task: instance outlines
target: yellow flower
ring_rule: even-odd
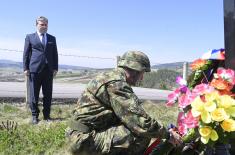
[[[232,115],[230,116],[235,117],[235,101],[231,96],[227,95],[221,95],[219,101],[221,102],[217,102],[218,107],[223,108],[224,108],[224,109],[227,114],[228,115]]]
[[[232,119],[227,119],[223,121],[221,125],[221,126],[224,130],[225,131],[229,132],[234,131],[235,131],[235,121]]]
[[[206,111],[211,112],[215,110],[216,108],[216,103],[213,101],[207,101],[204,103],[204,107]]]
[[[220,96],[218,92],[217,91],[213,91],[213,92],[205,94],[205,98],[207,102],[218,101],[220,98]]]
[[[229,116],[224,109],[225,108],[218,108],[216,109],[212,112],[211,113],[212,120],[219,122],[229,118]]]
[[[211,121],[211,116],[209,112],[214,110],[216,108],[216,104],[213,102],[204,103],[199,96],[194,99],[195,100],[191,103],[192,109],[192,113],[193,117],[196,117],[201,116],[202,121],[205,123],[210,123]]]
[[[235,107],[231,107],[226,109],[225,110],[227,114],[233,116],[231,117],[235,117]]]
[[[209,124],[207,123],[211,123],[212,119],[210,113],[206,111],[202,111],[201,114],[201,119],[204,123]]]
[[[197,97],[192,101],[191,105],[192,109],[192,113],[193,117],[196,117],[200,116],[202,111],[205,111],[204,106],[204,104],[199,96]]]
[[[231,96],[227,95],[221,95],[220,98],[220,102],[218,102],[218,106],[222,108],[230,108],[231,106],[235,106],[235,101]]]
[[[200,136],[201,134],[201,139],[202,143],[207,144],[210,138],[213,142],[214,141],[218,140],[218,135],[216,131],[209,126],[203,126],[205,127],[201,127],[199,130]]]
[[[212,128],[208,126],[204,126],[206,127],[201,127],[199,130],[200,135],[204,137],[208,137],[211,133]]]

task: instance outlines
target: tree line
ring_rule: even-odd
[[[182,73],[174,70],[164,69],[158,69],[160,70],[153,71],[145,74],[144,77],[143,81],[140,81],[142,82],[138,84],[139,87],[150,88],[160,89],[165,90],[172,90],[177,87],[176,81],[176,77],[178,76],[182,76]]]

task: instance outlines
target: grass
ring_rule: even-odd
[[[178,112],[177,106],[171,107],[166,107],[164,102],[157,102],[157,104],[150,101],[146,101],[146,102],[143,107],[149,115],[153,118],[157,120],[162,124],[165,126],[167,126],[172,123],[175,124],[177,124],[176,123]]]
[[[56,152],[61,147],[62,147],[65,141],[64,132],[65,127],[66,127],[65,123],[57,123],[59,122],[48,125],[41,125],[39,129],[37,126],[27,125],[29,124],[20,125],[17,129],[13,131],[9,130],[1,130],[0,133],[0,140],[1,144],[0,147],[1,153],[10,155],[17,154],[52,154]]]
[[[66,150],[65,135],[64,131],[67,126],[67,122],[70,117],[71,112],[74,108],[76,104],[64,105],[52,105],[52,112],[51,116],[55,119],[54,121],[49,123],[42,120],[41,112],[39,119],[41,119],[38,125],[31,125],[31,115],[28,109],[24,105],[20,104],[16,105],[12,105],[8,103],[0,103],[0,122],[4,122],[6,126],[7,120],[14,121],[18,123],[16,129],[0,129],[0,155],[4,154],[5,155],[23,155],[28,154],[47,155],[54,154],[58,155],[62,154],[65,155],[69,153]],[[158,104],[148,101],[144,104],[144,108],[150,116],[156,119],[160,122],[165,125],[176,122],[177,109],[176,107],[170,108],[166,108],[163,104],[163,102],[157,102]]]

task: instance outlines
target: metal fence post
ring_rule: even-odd
[[[117,63],[116,67],[118,67],[118,62],[120,61],[121,57],[120,56],[116,56],[116,63]]]
[[[188,62],[184,62],[183,67],[183,78],[186,82],[187,81],[188,73]]]

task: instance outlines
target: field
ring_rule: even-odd
[[[57,75],[55,79],[55,82],[70,83],[87,83],[90,79],[98,74],[103,71],[105,71],[106,70],[91,69],[89,70],[60,70]],[[8,67],[10,68],[0,68],[0,82],[24,82],[25,78],[25,77],[22,70],[18,68],[14,68]]]
[[[66,140],[64,135],[64,131],[67,127],[66,125],[69,118],[72,110],[77,104],[72,103],[63,105],[56,104],[52,105],[52,114],[53,122],[47,122],[43,121],[41,116],[38,118],[41,120],[38,125],[30,125],[31,118],[30,113],[27,107],[22,103],[0,103],[0,141],[0,154],[8,155],[41,154],[41,155],[48,154],[54,154],[58,155],[62,154],[65,155],[69,153],[66,150]],[[144,107],[149,115],[165,125],[176,122],[177,111],[177,107],[166,108],[163,101],[146,101]],[[17,122],[17,126],[13,124],[9,124],[13,122]]]
[[[10,67],[8,68],[0,68],[0,81],[3,82],[10,82],[8,81],[15,82],[23,82],[24,80],[24,78],[23,71],[17,68],[14,68]]]

